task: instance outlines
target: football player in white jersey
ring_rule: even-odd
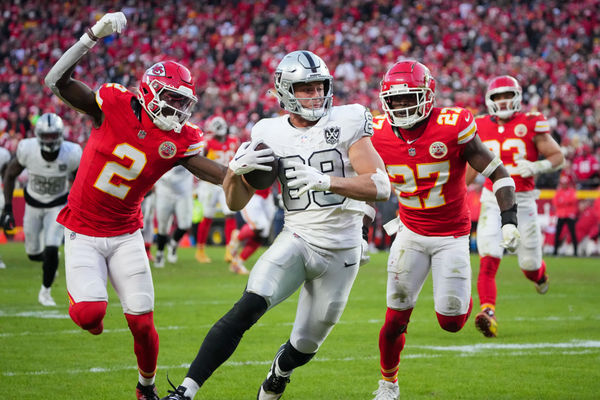
[[[159,268],[164,267],[165,259],[164,250],[166,244],[167,246],[167,253],[166,258],[169,263],[177,263],[177,248],[180,240],[191,227],[192,223],[193,203],[194,177],[184,166],[176,166],[163,175],[155,184],[154,189],[156,200],[157,234],[157,250],[154,263],[154,266]],[[177,227],[172,236],[169,240],[168,236],[173,216],[176,216],[176,223]]]
[[[43,282],[37,299],[43,306],[56,306],[55,302],[51,296],[50,289],[55,277],[59,261],[58,249],[63,240],[63,228],[56,220],[58,213],[66,203],[70,186],[79,165],[82,149],[78,144],[64,140],[64,127],[62,119],[54,113],[46,113],[39,117],[35,126],[35,137],[24,139],[18,144],[15,158],[10,161],[4,176],[4,193],[5,203],[0,222],[5,230],[15,229],[15,222],[12,210],[12,203],[15,180],[25,168],[28,172],[28,181],[24,191],[26,204],[23,223],[26,253],[31,260],[42,261],[43,273]]]
[[[232,160],[223,185],[230,210],[241,210],[256,191],[244,181],[243,174],[256,169],[272,170],[265,164],[273,160],[273,151],[279,158],[279,176],[285,209],[284,229],[251,269],[247,286],[240,300],[210,329],[182,384],[164,399],[189,400],[216,369],[231,356],[245,332],[269,309],[281,303],[301,287],[297,312],[290,339],[281,346],[257,395],[258,400],[277,399],[281,397],[294,369],[307,363],[315,354],[342,314],[359,267],[361,257],[362,225],[365,201],[387,200],[390,195],[390,185],[381,159],[371,144],[372,116],[368,109],[360,105],[332,106],[332,77],[323,60],[309,51],[295,51],[285,56],[274,73],[275,94],[288,114],[279,117],[262,119],[252,128],[251,141],[241,145]],[[256,151],[258,144],[263,142],[270,147]]]
[[[10,153],[6,148],[2,147],[0,147],[0,185],[1,187],[2,177],[4,174],[5,168],[11,158],[11,154]],[[0,253],[0,269],[2,269],[6,268],[6,266],[2,259]],[[0,208],[4,208],[4,197],[0,195]]]

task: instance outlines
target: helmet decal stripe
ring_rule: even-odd
[[[318,72],[317,67],[312,57],[309,52],[305,51],[302,51],[302,53],[307,59],[309,63],[311,71],[314,73]]]

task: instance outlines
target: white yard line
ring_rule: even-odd
[[[573,340],[569,342],[559,343],[492,343],[457,346],[406,345],[406,349],[422,349],[440,352],[439,354],[416,353],[403,355],[403,359],[441,358],[450,352],[457,352],[459,357],[472,357],[484,352],[486,356],[515,357],[526,357],[544,355],[553,357],[557,355],[571,355],[594,354],[600,353],[600,341],[580,340]],[[93,373],[102,373],[132,370],[137,370],[137,366],[115,366],[113,367],[93,367],[86,369],[56,370],[21,371],[2,371],[0,376],[10,377],[17,376],[55,375],[69,374],[73,375]],[[337,363],[344,362],[352,362],[378,359],[378,354],[367,357],[350,357],[338,358],[316,357],[313,362]],[[272,359],[261,361],[255,360],[227,362],[223,365],[227,366],[260,365],[271,365]],[[188,369],[190,364],[178,364],[180,365],[158,366],[158,369],[164,371],[176,369]]]

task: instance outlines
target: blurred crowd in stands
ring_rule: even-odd
[[[554,135],[564,148],[569,160],[568,172],[580,188],[598,187],[600,163],[600,5],[600,0],[558,1],[454,1],[332,0],[226,1],[97,1],[67,2],[31,0],[13,1],[0,4],[0,144],[14,151],[19,140],[32,134],[32,125],[39,114],[50,111],[59,113],[67,122],[69,139],[85,144],[90,128],[89,120],[66,108],[43,84],[43,77],[62,52],[105,12],[123,10],[128,18],[128,26],[123,35],[107,39],[77,66],[76,74],[95,88],[105,82],[116,82],[134,88],[146,68],[158,60],[174,59],[190,67],[195,77],[200,98],[193,121],[201,125],[204,118],[216,113],[222,114],[243,139],[259,118],[280,112],[278,104],[269,93],[273,70],[282,56],[292,50],[306,48],[325,58],[335,78],[334,94],[337,104],[355,102],[369,106],[376,115],[379,109],[378,91],[380,78],[391,64],[401,58],[415,58],[429,66],[437,80],[438,105],[456,105],[469,108],[476,114],[485,112],[484,95],[488,78],[505,73],[515,76],[522,83],[526,109],[543,112],[550,121]],[[557,187],[555,178],[540,185]]]

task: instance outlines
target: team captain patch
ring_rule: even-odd
[[[448,149],[446,145],[442,142],[437,141],[431,144],[429,150],[431,156],[438,159],[443,158],[448,153]]]
[[[160,144],[158,151],[160,156],[165,159],[169,159],[175,156],[177,149],[176,145],[172,142],[168,141],[166,141]]]

